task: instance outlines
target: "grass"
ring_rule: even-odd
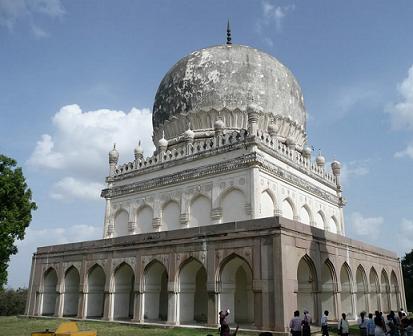
[[[184,328],[158,328],[150,326],[130,325],[116,323],[87,321],[77,321],[80,330],[97,330],[97,336],[205,336],[209,334],[216,336],[218,335],[217,330],[194,329]],[[36,331],[55,330],[62,320],[56,319],[28,318],[22,317],[11,316],[7,317],[0,317],[0,335],[5,336],[30,336],[32,332]],[[253,333],[239,332],[236,336],[245,336],[258,335],[258,333]]]

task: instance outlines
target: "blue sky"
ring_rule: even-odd
[[[103,231],[104,200],[98,196],[108,170],[107,155],[114,141],[118,144],[121,162],[131,161],[138,139],[142,139],[147,155],[151,150],[151,128],[150,113],[158,84],[171,66],[188,53],[197,49],[226,42],[226,20],[231,19],[234,43],[248,45],[261,49],[274,56],[291,69],[301,85],[309,117],[307,128],[309,143],[323,152],[329,162],[336,158],[343,163],[344,194],[348,201],[345,211],[347,236],[393,250],[402,256],[413,248],[413,181],[413,47],[411,36],[413,29],[413,2],[409,1],[196,1],[114,1],[0,0],[0,153],[13,157],[22,166],[38,206],[24,241],[18,243],[20,252],[12,258],[9,270],[9,287],[28,286],[31,255],[37,246],[89,239],[101,238]]]

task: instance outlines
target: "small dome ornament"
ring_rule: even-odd
[[[191,126],[189,122],[188,124],[188,128],[184,133],[184,138],[187,140],[193,140],[195,135],[195,133],[191,130]]]
[[[305,158],[309,159],[311,157],[312,153],[312,148],[308,146],[307,146],[303,149],[302,153]]]
[[[116,143],[114,143],[113,148],[109,153],[109,163],[111,164],[115,164],[115,166],[118,162],[119,157],[119,153],[116,149]]]
[[[288,147],[288,148],[292,150],[295,149],[296,144],[295,140],[291,137],[288,137],[286,140],[286,144]]]
[[[159,148],[161,151],[165,151],[168,145],[168,140],[165,139],[165,135],[163,130],[162,137],[158,142]]]
[[[331,165],[332,171],[334,175],[335,176],[339,176],[341,172],[341,163],[339,161],[335,160],[331,163]]]
[[[322,167],[325,165],[325,157],[321,155],[321,151],[320,150],[318,157],[317,155],[316,162],[317,166]]]
[[[143,156],[143,149],[141,145],[141,141],[139,140],[137,145],[134,150],[134,155],[136,160],[139,159],[141,159]]]
[[[215,121],[214,125],[214,129],[217,131],[218,130],[222,130],[225,126],[225,125],[221,118],[219,118]]]

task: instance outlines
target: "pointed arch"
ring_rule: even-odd
[[[263,190],[261,194],[260,205],[260,217],[262,218],[269,217],[273,217],[277,208],[277,204],[275,195],[271,189],[267,188],[268,189]]]
[[[342,312],[346,313],[349,318],[354,317],[354,309],[352,301],[352,277],[351,270],[347,262],[344,262],[341,268],[340,273],[341,295],[341,308]]]
[[[104,293],[106,281],[106,275],[103,268],[97,263],[90,267],[87,276],[87,303],[86,316],[89,318],[102,318],[104,309],[104,301],[105,293]]]
[[[332,319],[336,319],[335,313],[336,311],[336,299],[335,294],[337,290],[337,277],[334,265],[329,259],[326,259],[322,266],[321,273],[321,283],[320,281],[321,286],[320,290],[321,304],[321,311],[328,310]]]
[[[167,289],[168,279],[168,273],[166,268],[163,263],[156,259],[154,259],[145,267],[143,275],[144,277],[144,289],[143,287],[144,295],[144,320],[161,320],[163,321],[167,320],[168,306],[168,293]]]
[[[55,314],[56,302],[58,295],[57,289],[58,279],[57,273],[54,267],[50,267],[43,273],[43,288],[42,311],[42,316],[51,316]]]
[[[391,304],[391,308],[393,311],[397,311],[401,305],[400,302],[400,293],[399,286],[396,274],[393,269],[391,272],[390,281],[390,288]]]
[[[134,296],[134,287],[135,277],[133,269],[128,263],[122,261],[116,268],[113,273],[112,281],[113,293],[113,319],[118,320],[127,320],[133,318]]]
[[[180,228],[180,209],[179,202],[171,199],[163,204],[161,214],[161,224],[162,230],[175,230]]]
[[[380,290],[381,294],[382,310],[387,313],[390,312],[390,284],[388,276],[386,271],[383,267],[381,274],[381,286]]]
[[[247,217],[245,205],[246,205],[246,196],[244,192],[239,188],[233,186],[223,191],[219,198],[219,203],[222,210],[222,221],[223,223],[236,221],[240,221],[248,219]]]
[[[136,223],[137,231],[140,233],[145,233],[152,232],[153,230],[152,219],[153,221],[153,209],[149,204],[145,203],[143,205],[139,207],[136,211]]]
[[[313,221],[312,214],[311,210],[307,204],[304,204],[300,209],[300,215],[299,213],[301,223],[308,225],[312,225],[311,224]]]
[[[197,259],[193,257],[188,257],[180,266],[178,275],[179,297],[179,323],[186,323],[195,321],[199,323],[206,323],[208,311],[207,273],[203,264]]]
[[[228,316],[228,320],[231,324],[232,322],[241,323],[254,323],[254,300],[252,288],[253,272],[250,264],[243,258],[237,254],[233,253],[227,257],[221,262],[218,275],[219,279],[218,283],[221,285],[221,291],[219,295],[219,301],[220,305],[219,310],[223,310],[227,308],[231,309],[234,313]]]
[[[314,317],[319,315],[316,310],[316,294],[318,290],[317,285],[318,282],[316,269],[313,261],[309,255],[305,254],[300,260],[297,267],[297,309],[301,311],[307,309]]]
[[[370,310],[372,311],[379,310],[380,312],[380,304],[379,297],[380,289],[378,276],[376,271],[374,267],[371,267],[369,276],[370,298]]]
[[[290,197],[286,197],[283,201],[282,203],[282,207],[281,212],[283,217],[291,220],[295,220],[294,219],[297,215],[296,209],[295,205],[293,201]]]
[[[356,295],[356,299],[357,311],[360,312],[365,311],[365,312],[369,311],[368,306],[368,283],[366,273],[362,265],[361,264],[357,267],[356,274],[356,286],[357,290]]]
[[[129,233],[129,227],[128,229],[129,223],[128,225],[129,219],[129,212],[125,208],[121,208],[116,211],[116,212],[114,216],[114,229],[115,237],[128,235]]]
[[[78,269],[72,265],[66,270],[64,280],[64,295],[63,316],[70,317],[77,316],[78,312],[79,295],[80,283],[80,275]]]
[[[317,228],[322,229],[326,229],[326,219],[324,212],[321,210],[319,210],[316,214],[314,220],[315,220],[315,224]]]
[[[340,232],[337,218],[334,215],[330,217],[329,222],[329,226],[328,230],[331,232],[336,234]]]
[[[207,196],[201,193],[197,193],[191,200],[190,203],[189,214],[190,220],[189,222],[191,227],[196,227],[203,226],[211,224],[211,210],[212,206],[211,199]]]

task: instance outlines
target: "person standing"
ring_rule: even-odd
[[[311,336],[311,330],[310,325],[312,322],[312,318],[308,311],[309,310],[304,310],[304,317],[302,321],[302,335],[305,336]]]
[[[367,335],[370,336],[375,336],[375,325],[372,313],[369,313],[369,319],[367,323]]]
[[[386,335],[385,330],[386,329],[382,319],[379,313],[375,316],[374,320],[375,326],[375,336],[384,336]]]
[[[342,317],[338,324],[339,335],[344,336],[348,336],[349,332],[349,325],[347,320],[346,319],[346,314],[344,313],[343,312]]]
[[[220,332],[220,336],[229,336],[230,332],[230,329],[228,324],[226,320],[226,317],[230,314],[230,310],[228,309],[224,312],[225,311],[220,311],[219,314]]]
[[[298,310],[294,312],[294,316],[291,320],[289,325],[292,336],[301,336],[301,331],[302,321],[299,315],[300,315]]]
[[[365,317],[365,313],[366,314],[364,311],[360,313],[360,317],[358,321],[359,328],[360,332],[360,336],[367,336],[367,327],[368,321]]]
[[[328,319],[329,311],[325,309],[324,314],[321,318],[320,322],[321,326],[322,336],[329,336],[328,323]]]

